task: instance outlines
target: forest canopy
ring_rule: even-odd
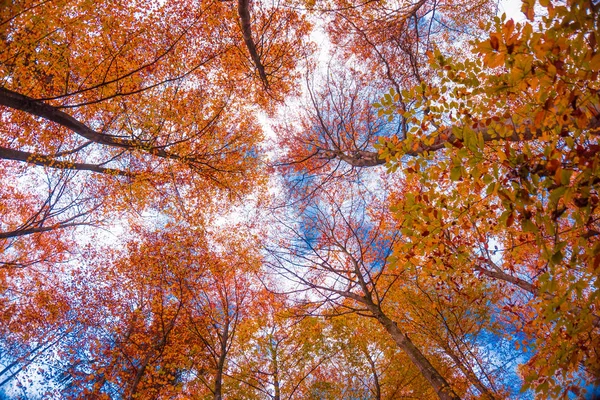
[[[416,399],[593,398],[600,388],[600,152],[600,3],[590,0],[523,0],[518,15],[505,16],[498,1],[416,0],[185,0],[96,1],[80,0],[0,0],[0,399]]]

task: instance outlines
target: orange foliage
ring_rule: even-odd
[[[577,396],[600,376],[599,223],[600,36],[597,4],[591,1],[541,2],[523,1],[524,23],[493,17],[494,3],[487,1],[285,1],[34,1],[1,2],[0,13],[0,356],[0,389],[44,390],[41,396],[60,398],[213,398],[326,399],[351,398],[504,398],[515,394],[504,378],[518,361],[523,390],[533,389],[539,397]],[[299,93],[301,72],[307,75],[305,102],[276,124],[275,166],[270,169],[259,116],[275,117],[284,101]],[[312,63],[311,18],[323,18],[333,48],[326,74],[320,78]],[[269,199],[267,183],[282,183]]]

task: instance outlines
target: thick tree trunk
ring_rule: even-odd
[[[423,354],[412,342],[408,336],[401,331],[395,322],[391,320],[388,316],[384,314],[378,306],[374,304],[366,304],[373,315],[382,325],[394,340],[400,349],[404,351],[413,363],[432,386],[441,400],[458,400],[460,398],[453,390],[445,379],[435,368]]]
[[[135,140],[124,139],[98,132],[56,107],[50,105],[38,100],[33,99],[27,96],[0,87],[0,105],[25,112],[45,119],[45,120],[54,122],[70,130],[80,136],[85,138],[89,141],[103,145],[131,150],[142,150],[158,157],[182,161],[196,161],[193,159],[188,159],[180,155],[167,152],[161,147],[154,147],[148,148],[147,143]]]
[[[53,106],[18,93],[9,90],[5,88],[0,88],[0,105],[25,112],[45,119],[54,122],[67,128],[81,136],[93,142],[112,146],[123,147],[129,147],[126,143],[110,136],[95,131],[66,113]]]

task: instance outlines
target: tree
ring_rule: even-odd
[[[399,235],[387,229],[388,221],[383,210],[374,208],[378,198],[368,196],[365,189],[356,189],[346,186],[334,191],[330,188],[319,197],[314,197],[305,207],[303,216],[291,218],[293,222],[279,221],[289,232],[287,236],[276,242],[276,246],[269,249],[272,259],[271,264],[275,270],[279,270],[282,276],[294,284],[290,291],[309,291],[306,296],[297,300],[310,305],[311,312],[332,315],[355,313],[375,319],[388,333],[430,384],[439,398],[459,398],[447,380],[409,336],[398,321],[394,319],[389,307],[395,308],[394,302],[389,302],[390,294],[404,281],[400,272],[386,269],[386,260],[398,243]]]
[[[394,88],[399,95],[395,102],[402,111],[394,117],[395,133],[400,138],[406,137],[410,126],[403,113],[414,108],[415,98],[403,95],[403,90],[424,83],[432,83],[435,79],[435,69],[431,68],[428,62],[427,53],[435,47],[441,48],[447,54],[462,53],[461,43],[471,39],[482,33],[477,27],[480,22],[489,19],[496,11],[497,3],[488,1],[465,2],[420,0],[415,1],[365,2],[341,1],[335,0],[324,3],[323,12],[332,19],[326,28],[340,58],[355,63],[352,70],[355,75],[363,75],[357,81],[362,86]],[[353,165],[364,166],[384,164],[381,160],[362,148],[360,152],[344,149],[346,158],[337,157]],[[367,99],[360,99],[364,105]],[[353,133],[358,138],[361,133]]]
[[[350,393],[353,389],[355,394],[350,394],[344,397],[353,397],[379,399],[425,398],[431,395],[431,390],[428,383],[412,365],[411,361],[402,351],[398,349],[389,335],[378,322],[372,319],[368,319],[356,314],[348,314],[331,319],[332,328],[331,337],[335,338],[336,344],[339,350],[332,366],[339,372],[340,380]]]
[[[393,135],[382,135],[373,152],[361,136],[353,134],[328,142],[338,131],[335,124],[328,125],[330,109],[318,107],[310,139],[302,138],[307,156],[298,160],[296,170],[313,171],[309,158],[336,159],[358,168],[386,164],[390,172],[400,170],[405,184],[389,202],[402,237],[389,259],[390,267],[411,271],[430,282],[445,285],[444,291],[452,290],[475,302],[482,290],[493,290],[493,310],[501,311],[499,319],[507,335],[526,336],[516,344],[537,352],[521,369],[526,381],[524,388],[533,387],[544,395],[557,396],[572,390],[577,396],[585,381],[597,381],[597,356],[588,349],[598,347],[597,291],[594,286],[597,263],[597,134],[600,119],[597,78],[600,59],[597,55],[597,5],[587,1],[560,5],[542,1],[547,16],[540,18],[538,32],[530,21],[521,24],[496,18],[487,37],[472,44],[478,59],[453,57],[444,44],[430,47],[430,68],[416,62],[410,76],[422,76],[402,88],[391,82],[392,89],[374,105],[381,115],[393,122],[397,113],[405,130]],[[384,38],[367,45],[385,67]],[[344,19],[352,29],[338,29],[342,37],[351,31],[366,40],[370,37],[348,17]],[[535,20],[534,3],[525,1],[522,10],[531,22]],[[368,53],[357,47],[349,49],[368,58]],[[341,147],[343,143],[359,143],[361,148]],[[387,65],[387,72],[403,64],[399,62]],[[360,124],[347,117],[343,126]],[[419,2],[415,7],[418,11],[426,2]],[[344,104],[338,97],[331,104]],[[360,10],[354,17],[360,19],[364,14]],[[487,329],[495,329],[491,320]]]
[[[378,178],[378,172],[361,171],[361,167],[383,163],[371,149],[376,136],[393,137],[399,133],[394,123],[378,120],[369,100],[369,88],[360,87],[360,76],[348,73],[328,77],[319,89],[310,89],[310,103],[297,122],[293,122],[280,128],[284,131],[282,145],[290,152],[283,156],[282,170],[285,174],[285,201],[299,211],[291,211],[291,220],[285,219],[283,223],[290,232],[290,242],[277,242],[271,250],[275,256],[285,260],[275,263],[275,267],[284,270],[283,276],[299,285],[298,290],[308,290],[321,300],[323,305],[314,307],[324,314],[341,313],[340,308],[349,307],[345,312],[357,312],[376,319],[380,312],[379,324],[388,325],[388,334],[395,335],[401,349],[411,351],[424,369],[433,368],[425,356],[420,358],[418,348],[407,346],[402,339],[404,333],[395,331],[401,319],[409,319],[408,314],[391,312],[396,306],[406,310],[407,304],[419,304],[431,307],[439,306],[426,296],[412,297],[419,289],[407,279],[419,279],[419,273],[393,265],[388,272],[388,258],[394,248],[401,248],[403,239],[385,209],[396,197],[388,197],[394,187],[403,187],[405,183],[391,178],[378,184],[372,182]],[[445,341],[453,332],[448,325],[443,325],[434,309],[435,329],[430,318],[419,317],[411,329],[420,324],[416,330],[425,340],[425,348],[442,347],[463,376],[453,376],[455,385],[462,385],[462,392],[475,385],[474,391],[490,398],[495,396],[488,387],[489,383],[482,383],[467,363],[475,361],[461,359]],[[470,310],[464,308],[453,317],[466,315]],[[456,337],[465,338],[474,332],[460,332]],[[360,273],[367,289],[360,289]],[[394,194],[401,198],[404,192],[403,188]],[[363,298],[364,293],[370,293],[373,299]],[[481,288],[477,295],[481,297],[485,288]],[[444,288],[433,294],[439,296]],[[465,378],[469,383],[458,383]],[[362,272],[352,272],[356,267]]]
[[[47,395],[64,398],[96,397],[101,398],[121,397],[130,399],[151,397],[176,396],[223,398],[240,379],[236,367],[230,365],[229,358],[241,358],[240,332],[244,332],[255,317],[254,293],[259,287],[256,278],[260,261],[250,241],[245,241],[240,226],[238,237],[226,238],[218,234],[214,236],[198,231],[193,233],[165,227],[159,232],[140,228],[121,254],[106,252],[89,255],[87,265],[76,265],[66,272],[68,276],[57,276],[51,292],[45,293],[46,303],[37,300],[30,302],[30,319],[50,312],[56,323],[50,326],[50,316],[39,322],[40,328],[29,322],[28,338],[14,338],[17,325],[26,323],[15,318],[6,329],[12,336],[2,337],[2,343],[39,343],[38,348],[21,350],[7,347],[7,353],[17,359],[1,373],[4,383],[31,375],[37,364],[34,358],[44,358],[44,375],[38,379],[49,391]],[[54,306],[59,300],[62,307]]]
[[[380,155],[394,169],[401,167],[404,174],[416,182],[413,193],[399,200],[393,207],[403,233],[410,241],[394,253],[400,264],[423,265],[428,271],[448,282],[465,273],[496,285],[513,287],[497,304],[506,314],[505,319],[528,339],[523,344],[537,353],[522,369],[528,387],[533,387],[543,395],[557,396],[570,390],[578,395],[583,380],[596,381],[598,357],[588,349],[597,347],[598,334],[597,293],[593,284],[597,261],[597,132],[600,113],[597,83],[598,61],[596,5],[587,1],[566,6],[543,2],[548,17],[543,17],[538,31],[534,30],[533,2],[524,2],[523,11],[529,20],[521,24],[497,18],[488,39],[475,42],[472,48],[481,58],[457,61],[436,51],[432,53],[432,63],[440,72],[440,85],[422,85],[411,92],[421,104],[421,111],[414,110],[412,134],[405,140],[394,138],[380,142]],[[394,101],[392,92],[377,106],[386,107]]]
[[[216,215],[262,186],[264,178],[258,146],[263,136],[255,114],[269,109],[296,90],[296,68],[303,62],[310,23],[296,11],[269,2],[143,2],[116,4],[109,2],[37,2],[24,0],[2,4],[0,11],[0,180],[0,317],[6,323],[2,332],[16,363],[1,376],[31,364],[39,352],[51,359],[62,380],[58,387],[76,387],[101,395],[131,397],[136,392],[157,390],[157,370],[172,362],[171,341],[180,324],[182,301],[172,303],[171,287],[156,286],[124,270],[136,268],[118,248],[104,247],[101,251],[121,258],[122,275],[105,275],[102,264],[86,264],[86,254],[98,252],[102,236],[87,227],[98,226],[127,231],[149,213],[160,213],[164,220],[185,220],[186,229],[205,227]],[[60,333],[61,322],[67,331],[76,325],[87,347],[71,362],[71,355],[52,359],[57,348],[74,348]],[[131,305],[123,293],[153,293],[149,301]],[[54,318],[43,330],[35,328],[35,315],[48,313]],[[84,304],[97,311],[97,321],[81,315]],[[150,269],[149,276],[166,281],[172,278]],[[139,264],[156,266],[157,260],[140,257]],[[112,282],[122,293],[111,292],[104,282]],[[71,278],[80,285],[75,289],[65,282]],[[53,303],[63,304],[66,310],[57,310]],[[82,300],[86,291],[90,291],[89,302]],[[164,320],[164,327],[148,320]],[[96,267],[98,279],[91,278]]]
[[[584,396],[584,386],[599,383],[600,321],[597,278],[600,261],[599,195],[600,67],[598,4],[590,0],[559,2],[524,0],[525,22],[494,18],[495,3],[440,0],[357,2],[144,1],[128,4],[21,0],[0,7],[0,253],[0,390],[40,388],[42,396],[60,398],[332,398],[503,398],[531,388],[541,397]],[[309,40],[312,19],[322,18],[334,49],[322,79],[315,73]],[[261,121],[298,93],[300,73],[306,74],[306,97],[276,128],[275,150],[264,144]],[[259,218],[236,224],[250,207]],[[514,376],[518,362],[519,389],[504,376]]]
[[[304,56],[304,42],[310,24],[297,12],[268,3],[239,2],[237,7],[231,2],[146,2],[116,6],[111,3],[40,3],[21,1],[8,4],[1,10],[0,79],[0,104],[3,108],[0,158],[3,165],[2,180],[12,187],[19,186],[20,190],[5,194],[0,208],[2,223],[0,238],[3,247],[19,248],[12,242],[24,240],[27,251],[45,253],[43,248],[32,248],[35,238],[56,236],[61,233],[37,235],[52,230],[69,228],[83,224],[98,224],[128,208],[140,213],[146,207],[160,207],[166,196],[177,197],[184,193],[225,193],[238,198],[249,193],[262,174],[257,149],[262,136],[255,115],[258,110],[267,110],[284,95],[294,92],[295,70]],[[40,172],[47,175],[49,191],[24,190],[23,182],[38,180]],[[22,265],[45,257],[23,260],[23,252],[11,254],[5,265]],[[19,210],[21,215],[5,215],[5,210]],[[25,168],[18,163],[45,168]],[[287,35],[276,35],[282,29]]]
[[[240,380],[246,390],[233,397],[246,398],[263,398],[275,400],[310,398],[312,387],[323,383],[333,386],[340,383],[331,378],[331,366],[330,362],[337,349],[331,345],[331,336],[327,333],[328,323],[321,318],[305,315],[302,309],[292,302],[284,295],[274,293],[270,290],[263,290],[260,295],[260,300],[257,304],[256,316],[251,322],[253,329],[246,331],[247,337],[243,340],[246,344],[241,359],[237,361]],[[338,393],[344,393],[341,389]],[[274,284],[268,285],[273,288]]]
[[[259,289],[259,283],[254,274],[258,272],[258,261],[248,248],[248,255],[241,251],[243,244],[236,241],[208,266],[209,273],[200,286],[195,286],[193,282],[189,282],[190,301],[186,312],[189,342],[197,343],[192,352],[192,364],[196,372],[195,382],[189,386],[194,389],[187,392],[193,395],[198,386],[206,386],[215,400],[221,400],[231,389],[228,381],[236,379],[238,374],[230,359],[241,357],[243,346],[240,339],[240,332],[248,329],[247,325],[253,324],[256,312],[255,296]],[[200,354],[193,354],[197,348]]]

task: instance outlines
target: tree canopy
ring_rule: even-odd
[[[153,1],[17,0],[0,2],[0,398],[227,399],[592,398],[600,385],[600,225],[598,186],[600,182],[600,4],[591,0],[522,0],[520,15],[506,16],[495,1],[415,0]]]

